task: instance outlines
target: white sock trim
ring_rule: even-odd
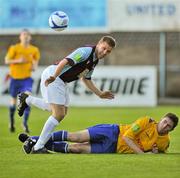
[[[64,131],[62,131],[62,140],[64,140]]]
[[[32,105],[31,104],[32,96],[30,94],[26,99],[25,101],[28,106]]]
[[[68,143],[66,143],[65,148],[65,153],[68,153]]]

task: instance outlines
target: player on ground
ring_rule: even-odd
[[[31,77],[31,75],[32,71],[36,69],[37,67],[40,56],[40,53],[38,48],[30,44],[31,39],[31,35],[29,31],[27,29],[23,29],[25,30],[22,30],[19,37],[20,39],[20,43],[10,46],[6,55],[5,59],[5,63],[9,65],[10,67],[10,78],[11,76],[10,83],[10,89],[9,89],[11,97],[10,105],[9,110],[9,119],[10,123],[9,124],[9,128],[11,132],[14,132],[15,130],[14,116],[16,108],[16,98],[18,93],[23,92],[30,92],[32,91],[32,87],[33,81]],[[29,132],[28,124],[27,123],[30,112],[30,107],[27,107],[24,112],[23,127],[25,132]]]
[[[56,152],[69,153],[144,153],[148,152],[157,153],[165,153],[169,146],[170,141],[169,136],[169,132],[173,130],[177,126],[178,122],[178,118],[175,114],[171,113],[167,113],[158,123],[150,117],[147,116],[140,118],[133,123],[128,125],[106,124],[97,125],[86,129],[81,131],[71,133],[66,131],[60,131],[52,133],[50,138],[45,147],[49,150]],[[38,136],[29,137],[25,134],[20,134],[18,139],[22,142],[25,142],[23,146],[26,154],[31,153],[31,150],[39,138]],[[73,143],[69,143],[64,141],[75,142]]]
[[[68,86],[67,83],[81,78],[82,80],[89,89],[98,96],[103,99],[113,99],[114,95],[109,91],[102,91],[97,88],[91,80],[91,76],[93,72],[95,67],[98,63],[98,61],[106,56],[111,53],[112,49],[117,45],[114,38],[110,36],[103,36],[99,41],[96,46],[91,46],[81,47],[77,49],[58,63],[56,65],[52,65],[45,69],[41,77],[41,91],[43,99],[38,98],[31,96],[29,96],[23,93],[19,96],[20,104],[18,107],[19,115],[22,117],[24,110],[27,106],[32,104],[42,109],[51,111],[52,115],[48,119],[45,124],[43,128],[37,143],[33,148],[33,152],[46,152],[44,146],[51,136],[54,129],[65,116],[67,113],[69,102]]]

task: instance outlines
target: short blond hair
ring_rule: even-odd
[[[100,40],[99,42],[105,42],[110,46],[113,48],[117,47],[116,46],[116,40],[111,36],[103,36]]]

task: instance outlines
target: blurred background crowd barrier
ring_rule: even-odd
[[[39,47],[41,52],[41,56],[40,65],[45,66],[52,64],[56,60],[61,59],[77,47],[87,44],[94,44],[99,40],[101,36],[109,34],[115,37],[117,41],[117,48],[99,65],[112,66],[131,67],[152,66],[156,68],[157,74],[156,80],[157,84],[151,87],[155,87],[155,95],[157,95],[158,101],[171,101],[180,102],[180,53],[180,1],[178,0],[93,0],[89,1],[79,0],[30,0],[32,1],[20,0],[18,2],[11,0],[0,0],[0,52],[0,67],[4,67],[4,58],[9,46],[17,42],[19,32],[24,28],[29,28],[33,35],[33,43]],[[61,10],[67,13],[70,20],[68,29],[62,32],[55,32],[48,27],[48,18],[51,13],[57,10]],[[1,84],[0,89],[2,94],[2,87],[4,80],[4,76],[1,76]]]

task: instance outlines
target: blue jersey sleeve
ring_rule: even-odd
[[[71,65],[74,65],[83,61],[87,59],[91,53],[92,49],[91,47],[82,47],[80,48],[79,48],[74,51],[66,57],[65,57],[69,62]]]

